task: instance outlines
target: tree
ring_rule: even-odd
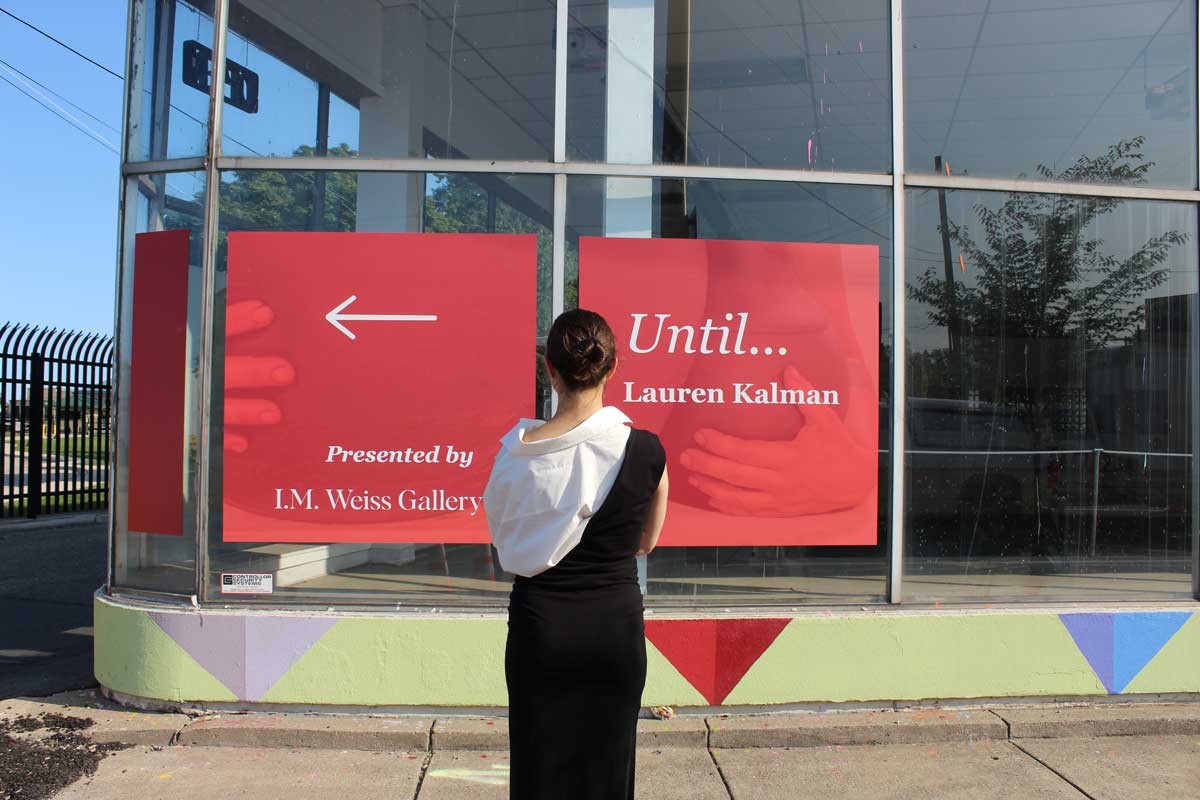
[[[248,171],[235,173],[234,179],[223,182],[220,191],[220,248],[224,247],[225,231],[351,231],[355,229],[358,175],[352,171],[317,173],[297,171]],[[331,158],[349,158],[357,153],[344,143],[328,150]],[[315,155],[315,148],[305,145],[293,152],[295,156],[310,157]],[[317,199],[323,197],[323,202],[318,206]]]
[[[909,297],[924,304],[931,323],[951,329],[959,351],[944,359],[928,352],[916,360],[927,378],[931,370],[940,371],[942,384],[963,393],[976,374],[992,387],[980,387],[982,397],[997,403],[1019,403],[1033,422],[1034,445],[1039,447],[1051,433],[1046,425],[1057,391],[1067,385],[1080,352],[1107,347],[1132,338],[1144,318],[1143,296],[1167,280],[1166,262],[1173,249],[1187,241],[1188,234],[1173,230],[1151,237],[1126,256],[1116,257],[1094,233],[1093,224],[1127,202],[1116,198],[1013,193],[996,209],[979,203],[974,209],[982,236],[977,242],[969,226],[944,219],[943,223],[974,279],[972,284],[950,281],[936,268],[929,269],[908,287]],[[1145,162],[1140,151],[1145,139],[1138,137],[1116,143],[1099,157],[1084,157],[1058,174],[1043,165],[1036,169],[1041,177],[1062,182],[1142,184],[1153,163]]]

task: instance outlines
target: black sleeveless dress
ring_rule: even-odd
[[[556,566],[532,578],[517,577],[511,591],[505,665],[508,692],[511,765],[510,797],[514,800],[634,800],[636,725],[646,673],[642,596],[638,583],[635,557],[652,496],[665,469],[666,456],[656,434],[632,428],[613,488],[585,527],[580,543]]]

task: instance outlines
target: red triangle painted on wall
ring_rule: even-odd
[[[720,705],[747,672],[789,623],[791,619],[755,618],[751,619],[729,619],[647,620],[645,624],[646,636],[672,665],[713,705]]]

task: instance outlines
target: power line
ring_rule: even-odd
[[[4,14],[48,39],[63,47],[76,55],[108,73],[119,80],[123,80],[123,76],[106,66],[91,58],[45,31],[20,17],[1,7],[0,12]]]
[[[56,91],[47,86],[3,59],[0,59],[0,64],[21,77],[26,81],[35,85],[76,109],[97,122],[119,135],[120,130],[93,114]]]
[[[104,146],[115,154],[119,154],[119,150],[95,131],[50,100],[30,91],[26,87],[22,86],[0,73],[0,79],[7,83],[57,116],[78,130]]]

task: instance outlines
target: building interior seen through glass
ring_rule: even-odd
[[[289,435],[282,424],[299,402],[289,380],[273,383],[224,350],[261,309],[226,302],[229,235],[242,232],[508,233],[536,235],[536,318],[527,348],[538,367],[523,414],[546,419],[554,403],[541,359],[554,308],[577,306],[588,284],[580,253],[597,239],[796,244],[873,248],[871,319],[855,321],[856,345],[872,366],[871,442],[844,440],[846,447],[872,447],[871,468],[844,480],[870,489],[834,514],[800,491],[769,516],[743,511],[722,517],[731,534],[718,544],[661,547],[639,564],[647,599],[657,606],[886,603],[899,574],[909,603],[1182,598],[1194,593],[1197,238],[1197,187],[1196,8],[1179,0],[904,1],[902,96],[906,167],[893,164],[892,30],[885,0],[572,0],[565,37],[558,36],[554,0],[230,0],[215,228],[205,229],[205,172],[137,173],[126,179],[120,333],[128,334],[137,232],[190,230],[183,537],[129,530],[121,515],[128,483],[117,477],[115,586],[190,595],[209,602],[322,605],[503,606],[511,583],[490,544],[230,541],[222,534],[244,488],[224,482],[228,462]],[[211,0],[134,0],[128,162],[204,156],[214,9]],[[721,481],[723,495],[762,491],[669,452],[675,525],[705,527],[711,499],[687,487],[692,476]],[[749,260],[724,279],[714,267],[706,286],[679,285],[679,296],[738,298],[799,277]],[[873,532],[869,544],[736,544],[737,532],[771,528],[811,542],[852,516]],[[273,596],[232,598],[219,593],[220,575],[229,572],[273,574]],[[202,347],[204,247],[214,247],[211,352]],[[893,454],[893,364],[904,364],[903,454]],[[1054,182],[1055,193],[953,184],[976,178]],[[893,528],[893,465],[903,471],[903,527]],[[555,74],[566,101],[555,171]],[[206,480],[199,482],[201,414],[209,420]],[[781,472],[767,481],[776,493],[813,477]],[[782,334],[801,326],[802,310],[778,310]],[[382,395],[348,401],[344,413],[389,404]],[[422,393],[421,376],[404,376],[393,391]],[[213,401],[202,413],[200,377],[206,373]]]
[[[665,0],[634,2],[571,2],[570,7],[567,146],[572,159],[627,163],[675,163],[735,167],[783,167],[820,170],[887,172],[891,161],[888,4],[882,0],[841,0],[830,2],[774,0],[734,3],[717,0]],[[633,106],[653,109],[633,121],[620,112]],[[631,122],[646,127],[636,138],[628,134]]]
[[[906,150],[908,171],[1108,183],[1149,182],[1159,186],[1196,187],[1196,117],[1195,88],[1197,4],[1188,0],[1146,0],[1131,3],[1102,0],[1031,2],[993,2],[989,0],[905,0],[905,62]],[[1124,166],[1147,165],[1141,173],[1089,168],[1088,163],[1115,148],[1135,147],[1136,157]]]

